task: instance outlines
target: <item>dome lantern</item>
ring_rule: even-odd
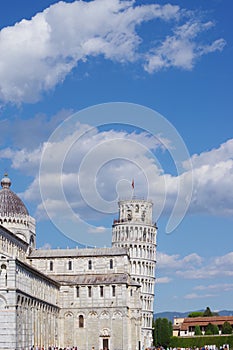
[[[1,184],[2,188],[10,188],[11,184],[11,180],[9,178],[7,173],[5,173],[3,179],[2,177]]]

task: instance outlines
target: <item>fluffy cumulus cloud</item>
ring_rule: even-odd
[[[233,252],[230,252],[223,256],[218,256],[220,257],[213,258],[209,261],[203,261],[203,265],[202,263],[199,268],[190,269],[187,265],[183,270],[177,270],[176,273],[180,276],[187,279],[209,279],[219,277],[225,277],[225,278],[233,276],[233,270],[232,272],[233,262]]]
[[[190,213],[201,213],[228,216],[232,216],[233,210],[233,198],[232,193],[229,189],[233,181],[233,140],[228,140],[217,148],[191,157],[193,168],[188,170],[185,163],[183,173],[178,175],[165,172],[161,166],[163,162],[162,155],[167,152],[164,146],[172,148],[172,140],[159,140],[144,132],[130,132],[126,130],[110,130],[100,131],[96,128],[89,129],[89,125],[78,123],[72,131],[57,141],[37,142],[35,136],[25,138],[25,146],[21,140],[21,148],[1,148],[0,153],[0,158],[10,159],[13,168],[21,171],[28,175],[33,176],[34,180],[23,195],[25,199],[36,202],[38,206],[38,216],[43,217],[40,190],[43,184],[46,188],[44,200],[54,215],[61,213],[67,203],[78,213],[87,217],[96,217],[101,214],[114,213],[117,208],[117,199],[123,195],[131,197],[132,193],[131,182],[134,177],[136,186],[135,190],[138,196],[145,196],[149,194],[150,198],[156,198],[156,221],[161,213],[171,213],[179,192],[181,194],[179,198],[183,203],[186,199],[186,194],[193,178],[192,198],[189,209]],[[64,111],[50,120],[43,118],[43,125],[37,122],[37,135],[43,134],[43,130],[49,130],[67,113]],[[41,159],[43,159],[44,172],[38,176]],[[62,188],[60,197],[57,188]],[[177,264],[175,255],[172,263]],[[15,123],[17,128],[24,125]],[[42,135],[42,139],[46,139],[46,135]],[[25,122],[27,127],[30,120]],[[197,258],[191,255],[191,259]]]
[[[194,253],[188,255],[182,258],[179,254],[173,255],[169,255],[165,253],[159,252],[157,252],[157,260],[158,268],[162,270],[169,270],[174,272],[175,269],[177,271],[185,269],[190,269],[194,270],[198,267],[202,265],[203,260],[198,254]]]
[[[204,152],[199,155],[192,156],[194,186],[191,207],[192,212],[205,212],[210,214],[219,215],[232,216],[233,212],[233,198],[231,188],[231,184],[233,180],[233,140],[231,139],[220,145],[219,148]]]
[[[157,270],[159,274],[158,283],[171,283],[175,280],[179,280],[181,284],[185,280],[189,280],[192,286],[190,292],[182,296],[186,299],[206,299],[222,295],[222,293],[228,293],[233,291],[233,284],[231,283],[233,262],[233,252],[230,252],[222,256],[212,257],[210,258],[202,257],[195,253],[185,256],[175,255],[171,255],[161,252],[157,252]],[[215,284],[211,284],[211,280],[215,280]],[[201,281],[202,284],[197,284],[197,281]]]
[[[207,44],[200,41],[199,36],[214,24],[210,22],[203,23],[195,19],[189,19],[195,15],[171,4],[161,5],[156,4],[136,6],[134,1],[106,0],[95,0],[90,2],[78,1],[67,3],[60,1],[34,16],[31,20],[23,20],[13,26],[4,28],[0,32],[0,99],[5,102],[12,102],[16,103],[37,101],[42,93],[51,89],[63,81],[66,77],[79,62],[87,60],[90,56],[94,57],[98,55],[117,62],[132,62],[136,61],[143,62],[145,70],[151,73],[163,68],[172,67],[191,69],[197,58],[205,54],[223,49],[225,42],[221,38]],[[148,21],[155,21],[159,19],[165,22],[172,34],[163,39],[158,46],[154,47],[149,52],[143,52],[142,44],[145,39],[139,31],[140,25]],[[156,39],[156,23],[154,29],[154,42]]]
[[[147,183],[148,177],[158,177],[158,181],[165,187],[159,177],[161,171],[152,156],[151,150],[163,149],[164,145],[155,138],[143,132],[139,133],[116,130],[101,131],[84,124],[77,124],[76,128],[58,141],[52,141],[44,142],[36,147],[31,142],[21,149],[3,148],[0,152],[0,157],[11,160],[12,167],[34,177],[33,181],[22,196],[29,201],[35,201],[38,205],[37,213],[40,218],[45,214],[41,200],[40,188],[44,189],[44,202],[52,217],[64,212],[64,207],[69,206],[79,215],[84,215],[89,218],[97,215],[95,208],[99,214],[106,213],[106,207],[115,212],[117,207],[117,199],[121,192],[128,193],[130,197],[132,193],[131,181],[133,177],[137,175],[137,187],[140,192],[147,191]],[[104,199],[106,206],[99,207],[100,198]],[[51,120],[42,125],[46,130],[46,125],[53,124]],[[39,177],[40,163],[45,171],[41,171]],[[113,200],[114,206],[110,207]],[[58,189],[61,189],[60,197]],[[40,127],[37,132],[40,134]]]
[[[20,196],[35,208],[33,215],[39,220],[51,220],[63,233],[69,232],[85,232],[91,237],[87,244],[98,244],[93,242],[98,233],[106,239],[110,237],[105,227],[111,226],[112,220],[117,215],[119,198],[130,198],[134,195],[146,198],[156,198],[156,204],[153,216],[156,222],[162,214],[171,214],[177,199],[183,203],[186,201],[186,194],[190,187],[190,178],[193,178],[193,190],[189,212],[229,216],[232,217],[233,197],[229,190],[233,181],[232,140],[229,140],[215,149],[193,156],[193,169],[187,169],[186,163],[182,174],[170,174],[162,168],[162,157],[173,147],[172,140],[161,140],[161,136],[155,137],[145,132],[135,132],[117,128],[103,130],[77,121],[72,129],[68,128],[64,133],[58,128],[59,137],[45,141],[40,144],[31,142],[21,149],[13,148],[1,148],[0,153],[0,159],[8,159],[14,169],[32,177],[32,181]],[[158,267],[167,271],[172,267],[176,277],[196,280],[200,279],[218,277],[220,272],[222,276],[229,277],[233,275],[232,270],[233,257],[232,252],[225,256],[216,258],[212,263],[203,265],[202,257],[195,253],[182,257],[175,255],[171,256],[159,253],[158,258]],[[40,127],[45,129],[47,125],[53,125],[53,121],[45,119],[45,123]],[[161,283],[170,282],[164,277],[172,278],[166,271]],[[133,191],[131,184],[133,178],[135,182],[135,187]],[[181,219],[186,214],[177,212]],[[86,236],[78,241],[86,241]],[[75,235],[69,237],[76,240]],[[40,134],[40,128],[36,131]]]
[[[202,44],[195,38],[203,32],[214,26],[212,22],[201,23],[196,20],[191,20],[183,25],[175,28],[173,35],[167,36],[165,40],[154,48],[147,56],[147,61],[144,67],[149,73],[171,67],[175,67],[188,70],[192,69],[198,58],[205,54],[216,51],[222,51],[225,45],[225,39],[218,39],[209,44]]]
[[[53,143],[45,144],[45,152],[42,159],[42,166],[40,174],[40,186],[45,197],[47,210],[54,212],[54,208],[57,199],[67,207],[67,202],[75,212],[83,217],[95,219],[97,216],[102,218],[101,214],[115,213],[117,209],[117,199],[123,195],[132,196],[131,180],[136,174],[138,190],[142,192],[146,190],[147,182],[147,178],[152,172],[156,177],[161,171],[147,154],[149,149],[162,147],[162,145],[157,144],[153,138],[146,134],[138,134],[112,130],[100,132],[96,129],[92,129],[91,133],[85,134],[86,130],[86,126],[80,126],[79,132],[75,135],[70,135],[59,144]],[[34,183],[25,194],[30,195],[33,191]],[[62,190],[59,197],[58,190],[62,185]],[[64,211],[64,206],[57,209]],[[80,135],[82,134],[81,138],[76,142]],[[66,197],[64,202],[63,193]]]

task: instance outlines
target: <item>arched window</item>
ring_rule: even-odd
[[[88,286],[88,297],[91,297],[92,295],[91,290],[91,286]]]
[[[79,328],[84,328],[84,319],[83,315],[79,315]]]
[[[127,210],[127,217],[130,222],[132,219],[132,211],[131,210]]]
[[[92,268],[92,260],[89,260],[88,263],[88,269],[91,270]]]
[[[113,269],[113,259],[110,259],[110,269]]]
[[[53,261],[50,261],[50,271],[53,271]]]
[[[69,261],[68,264],[68,270],[72,270],[72,261]]]
[[[115,297],[116,293],[116,289],[114,284],[112,287],[112,296]]]
[[[34,239],[32,235],[30,238],[30,241],[29,243],[32,247],[34,244]]]
[[[79,298],[80,291],[79,286],[76,286],[76,297]]]

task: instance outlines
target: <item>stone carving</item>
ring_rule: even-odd
[[[117,312],[116,310],[113,314],[113,317],[111,318],[116,319],[122,319],[122,313],[121,312],[117,310]]]
[[[101,319],[108,319],[110,317],[109,312],[107,312],[106,310],[102,312],[100,316]]]
[[[98,315],[96,311],[90,311],[88,315],[88,318],[97,318]]]
[[[110,330],[107,328],[103,328],[100,332],[100,336],[103,337],[110,337]]]

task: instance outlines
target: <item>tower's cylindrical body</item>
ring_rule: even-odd
[[[153,314],[154,294],[155,274],[156,252],[156,239],[157,229],[156,225],[152,220],[152,209],[153,203],[150,201],[139,199],[132,199],[130,200],[123,200],[119,202],[119,218],[113,222],[112,237],[112,245],[119,247],[128,247],[129,250],[131,275],[141,286],[142,323],[142,332],[141,336],[142,348],[148,347],[152,345],[152,326]]]

